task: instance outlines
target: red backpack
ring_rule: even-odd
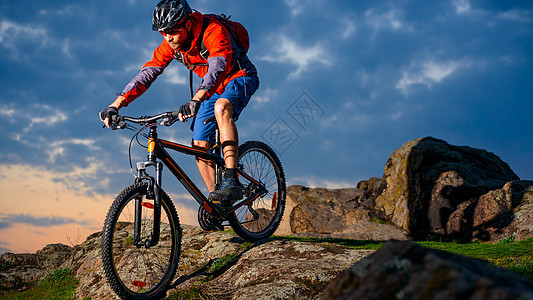
[[[234,56],[238,62],[245,57],[249,48],[249,37],[248,32],[244,26],[238,22],[228,20],[232,16],[227,17],[223,14],[219,15],[212,14],[204,15],[203,25],[198,42],[198,47],[199,53],[206,61],[209,56],[209,52],[206,47],[203,38],[204,33],[213,18],[216,18],[220,23],[224,25],[229,32]],[[209,63],[203,63],[190,65],[184,64],[183,53],[176,53],[175,58],[187,67],[190,72],[190,77],[189,81],[190,85],[191,99],[194,95],[193,84],[193,69],[197,66],[207,66]]]
[[[212,14],[208,14],[204,15],[203,26],[202,30],[200,34],[199,43],[199,50],[200,54],[204,59],[208,58],[209,54],[208,50],[207,50],[203,40],[203,34],[213,18],[215,18],[223,25],[224,25],[229,32],[233,48],[234,48],[234,54],[238,48],[239,52],[240,53],[236,53],[236,58],[239,59],[246,54],[249,48],[249,37],[248,32],[242,24],[238,22],[229,20],[230,16],[226,17],[224,14],[218,15]]]

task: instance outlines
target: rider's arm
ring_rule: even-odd
[[[128,105],[126,98],[122,96],[118,96],[114,102],[109,106],[117,108],[117,110]]]
[[[145,92],[170,63],[174,59],[172,49],[164,40],[161,45],[155,50],[152,59],[145,64],[137,76],[136,75],[124,89],[121,94],[124,100],[120,100],[121,107],[126,106]],[[120,96],[119,97],[115,102],[119,100]]]
[[[205,45],[210,54],[208,58],[208,68],[207,72],[203,77],[195,97],[200,96],[204,97],[203,100],[208,98],[217,91],[231,66],[232,60],[232,52],[231,41],[228,30],[222,25],[216,22],[212,22],[206,29],[203,36]]]
[[[192,100],[196,100],[200,102],[201,102],[209,98],[210,97],[208,91],[206,90],[202,90],[198,89],[196,93],[192,99]]]

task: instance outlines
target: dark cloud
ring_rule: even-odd
[[[25,214],[11,214],[13,215],[1,216],[0,219],[0,229],[6,229],[11,227],[15,224],[23,224],[40,227],[46,227],[59,226],[69,224],[80,224],[78,225],[88,226],[92,224],[92,222],[87,220],[80,220],[68,218],[60,217],[36,217],[31,215]]]
[[[12,227],[12,222],[11,222],[4,220],[0,220],[0,229],[6,229]]]
[[[424,136],[434,136],[456,144],[484,148],[501,156],[524,180],[533,178],[532,142],[528,116],[533,109],[529,88],[533,73],[533,4],[527,1],[500,1],[484,2],[464,0],[418,1],[255,1],[243,6],[240,0],[216,2],[190,0],[191,6],[203,12],[226,13],[245,24],[251,35],[250,57],[258,67],[262,85],[238,122],[241,140],[257,139],[279,118],[295,130],[299,138],[281,155],[290,183],[350,182],[381,175],[388,156],[406,141]],[[151,12],[155,3],[148,1],[96,1],[85,2],[51,1],[2,1],[0,13],[0,76],[0,115],[5,122],[0,123],[0,134],[5,137],[0,144],[0,159],[14,163],[29,163],[62,173],[74,168],[89,169],[98,161],[103,164],[99,170],[74,179],[84,182],[98,192],[116,193],[132,182],[127,159],[128,132],[112,132],[102,129],[97,115],[136,74],[162,38],[151,30]],[[188,98],[188,84],[170,84],[164,73],[145,95],[121,112],[134,116],[152,114],[176,108]],[[325,113],[309,121],[309,128],[302,128],[290,115],[290,107],[304,92],[311,96]],[[166,129],[165,134],[183,141],[190,141],[188,123]],[[181,159],[193,178],[202,185],[193,160]],[[169,192],[175,192],[177,181],[164,179]],[[187,77],[187,72],[181,67],[176,76]],[[146,155],[141,152],[134,160],[144,160]],[[99,184],[103,179],[109,181],[106,186]],[[61,182],[68,183],[70,178],[62,178]]]

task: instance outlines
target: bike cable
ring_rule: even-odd
[[[132,127],[128,126],[127,128],[130,130],[135,132],[135,133],[130,140],[128,150],[128,154],[130,169],[131,172],[134,177],[137,178],[137,176],[134,171],[133,169],[132,160],[132,156],[131,152],[133,141],[136,140],[138,144],[142,147],[146,148],[146,146],[142,145],[138,137],[147,126],[144,126],[139,129],[135,127]],[[147,137],[147,135],[146,134],[142,134],[143,136]]]

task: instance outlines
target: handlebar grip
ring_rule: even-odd
[[[172,118],[172,119],[176,119],[178,118],[179,110],[170,112],[169,113]]]
[[[126,128],[127,124],[124,121],[124,117],[119,115],[111,115],[110,126],[111,129],[114,130],[118,129],[122,129]]]
[[[164,116],[162,124],[166,126],[170,126],[175,123],[178,119],[178,117],[179,111],[172,111],[161,114]]]
[[[117,129],[117,123],[119,120],[119,116],[114,114],[109,117],[110,118],[109,123],[109,127],[113,130]],[[102,128],[106,128],[106,125],[103,125]]]

